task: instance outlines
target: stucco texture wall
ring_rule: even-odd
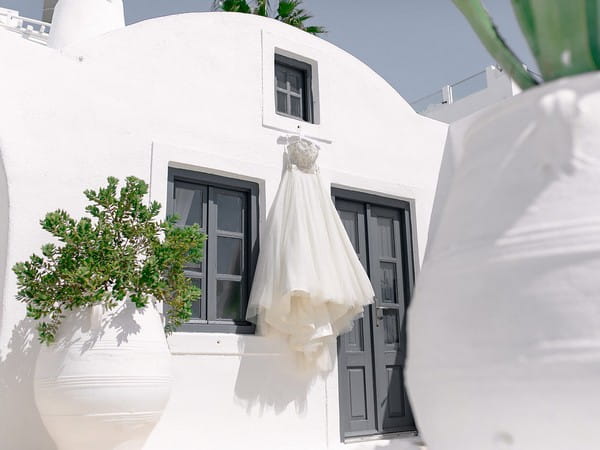
[[[28,257],[50,238],[39,226],[39,220],[46,212],[60,207],[79,217],[85,205],[82,190],[102,185],[109,174],[121,178],[134,175],[151,181],[151,198],[166,204],[168,167],[179,167],[253,180],[260,185],[260,219],[263,223],[279,182],[282,166],[282,138],[296,131],[297,121],[276,115],[273,109],[273,51],[305,57],[317,67],[319,124],[303,124],[304,132],[321,144],[320,171],[335,186],[406,199],[413,204],[416,245],[422,258],[446,130],[446,125],[417,115],[385,81],[355,58],[323,40],[273,20],[241,14],[203,13],[172,16],[143,22],[58,51],[31,43],[8,31],[0,30],[3,94],[0,104],[0,154],[7,178],[0,177],[0,209],[0,270]],[[176,333],[170,340],[175,366],[175,388],[165,416],[147,443],[147,450],[170,448],[181,450],[245,447],[283,449],[337,449],[340,445],[336,371],[319,379],[299,379],[280,347],[260,336]],[[0,447],[9,450],[49,450],[53,448],[35,410],[30,386],[37,345],[23,306],[15,300],[16,282],[11,270],[0,271],[1,302],[0,343]],[[358,448],[405,448],[402,442],[383,441],[352,446]]]

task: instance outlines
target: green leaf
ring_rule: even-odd
[[[316,35],[323,34],[327,33],[327,31],[324,27],[318,26],[309,26],[304,29],[308,33]]]
[[[535,21],[531,6],[530,0],[512,0],[512,6],[522,31],[535,57],[539,56],[539,48],[537,45],[537,40],[535,34]]]
[[[298,6],[300,2],[296,0],[280,0],[277,11],[279,20],[283,20],[290,17],[294,11]]]
[[[61,245],[47,244],[42,247],[42,255],[32,255],[28,261],[16,263],[13,267],[18,283],[17,300],[26,303],[28,316],[39,321],[38,332],[40,341],[49,344],[53,342],[63,317],[63,312],[96,304],[102,304],[110,310],[127,297],[139,307],[144,307],[152,297],[165,302],[169,307],[167,328],[171,330],[190,318],[191,302],[199,297],[184,274],[185,264],[201,260],[204,238],[197,225],[190,227],[175,227],[176,217],[169,218],[163,222],[155,221],[162,205],[154,201],[147,207],[144,197],[148,191],[148,184],[134,176],[126,178],[124,186],[118,191],[118,179],[109,176],[106,187],[83,192],[90,202],[86,209],[91,217],[83,217],[77,221],[61,210],[48,213],[41,222],[42,227],[61,241]]]
[[[596,69],[600,69],[600,6],[599,4],[600,0],[586,0],[586,6],[587,26],[590,49],[591,53]]]
[[[217,9],[222,11],[231,12],[250,13],[251,9],[247,2],[244,0],[224,0],[218,4]]]
[[[452,0],[461,12],[462,12],[485,47],[498,62],[502,67],[515,81],[523,90],[534,86],[538,84],[537,80],[528,72],[524,64],[515,55],[502,38],[487,12],[479,0]]]
[[[257,4],[254,10],[253,11],[254,14],[266,17],[268,17],[269,12],[270,8],[269,1],[267,0],[257,0]]]
[[[522,29],[533,52],[545,80],[550,80],[562,77],[595,70],[599,68],[594,57],[594,47],[598,40],[594,36],[597,25],[598,15],[596,7],[597,0],[571,0],[567,1],[551,0],[512,0],[512,4]]]

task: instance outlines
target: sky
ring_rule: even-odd
[[[309,24],[324,25],[329,32],[321,37],[344,49],[367,64],[385,79],[408,101],[415,100],[440,89],[443,85],[452,84],[480,71],[494,62],[470,28],[466,21],[450,0],[304,0],[304,7],[315,16]],[[210,11],[212,0],[124,0],[126,19],[128,24],[160,16],[180,13]],[[535,69],[534,61],[516,22],[509,0],[486,0],[485,4],[506,41],[527,65]],[[40,19],[43,0],[0,0],[0,6],[19,10],[22,16]]]

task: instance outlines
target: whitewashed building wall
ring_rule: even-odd
[[[86,203],[81,191],[103,185],[108,175],[123,178],[131,174],[151,181],[151,198],[166,205],[169,166],[253,181],[259,185],[259,218],[262,225],[278,186],[282,169],[282,138],[296,131],[300,122],[274,113],[274,52],[293,56],[312,64],[318,124],[302,124],[304,134],[321,145],[320,170],[333,186],[410,201],[413,206],[414,245],[422,259],[447,125],[418,115],[386,82],[360,61],[325,41],[271,19],[228,13],[204,13],[172,16],[142,22],[59,51],[22,39],[19,35],[0,29],[1,100],[0,114],[0,448],[8,450],[49,450],[53,447],[39,419],[33,401],[32,374],[37,348],[32,322],[25,318],[25,306],[15,301],[16,279],[10,268],[50,239],[38,224],[44,213],[60,207],[79,217]],[[175,333],[168,341],[174,357],[175,385],[166,413],[147,443],[146,450],[238,449],[243,448],[278,449],[407,448],[404,440],[340,443],[338,376],[335,370],[326,377],[307,380],[299,376],[280,345],[260,336],[210,333]]]

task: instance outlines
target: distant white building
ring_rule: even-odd
[[[10,268],[50,239],[38,224],[44,213],[61,207],[77,217],[84,212],[83,190],[104,185],[107,176],[137,176],[150,181],[151,199],[161,201],[166,213],[176,207],[175,191],[191,191],[195,196],[185,218],[208,228],[207,268],[222,256],[216,251],[217,223],[246,223],[239,244],[244,246],[238,298],[217,296],[218,273],[197,273],[192,275],[205,292],[191,322],[168,339],[174,362],[175,384],[167,410],[147,442],[145,450],[288,449],[412,449],[415,428],[403,384],[405,349],[404,315],[416,273],[423,255],[447,125],[417,114],[404,99],[369,67],[334,45],[277,21],[252,15],[225,13],[186,14],[152,19],[83,40],[71,35],[71,43],[58,49],[47,47],[49,24],[20,18],[17,13],[0,9],[0,79],[3,86],[0,105],[0,448],[7,450],[50,450],[54,448],[34,406],[32,376],[38,345],[23,304],[16,301],[16,279]],[[395,305],[385,314],[371,306],[355,330],[338,341],[338,366],[325,377],[302,378],[280,344],[258,335],[243,317],[262,229],[282,173],[282,142],[300,126],[304,135],[320,145],[320,172],[331,182],[332,196],[381,300]],[[277,90],[276,79],[296,79],[301,89],[284,82]]]
[[[521,92],[520,88],[510,78],[506,73],[496,66],[488,66],[485,70],[451,85],[446,85],[442,89],[415,101],[411,102],[411,106],[420,114],[446,123],[450,123],[472,114],[484,108],[495,104],[503,100],[511,97]]]

